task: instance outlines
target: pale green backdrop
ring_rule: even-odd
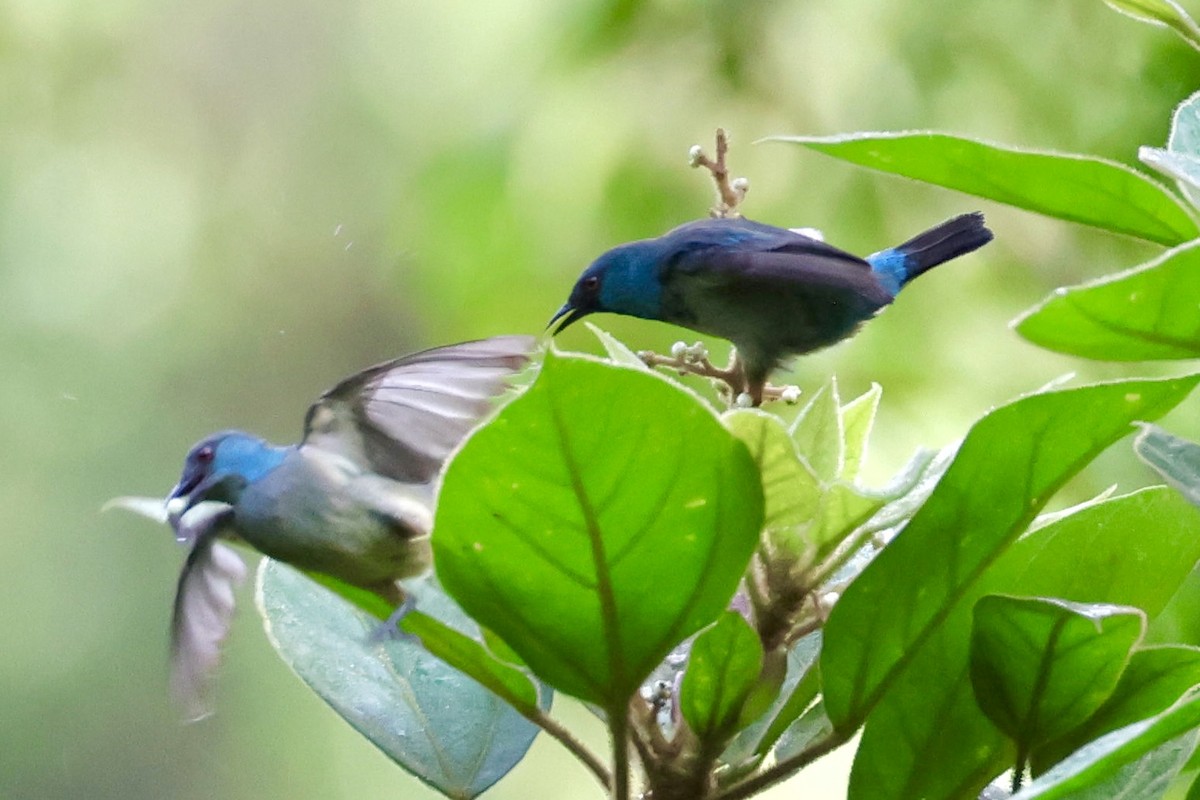
[[[1038,351],[1009,332],[1006,322],[1054,287],[1135,264],[1154,249],[846,166],[788,145],[750,143],[769,134],[934,127],[1018,144],[1134,160],[1138,144],[1163,144],[1173,103],[1195,90],[1200,58],[1168,34],[1121,18],[1096,1],[962,3],[955,0],[732,0],[390,1],[6,0],[0,9],[0,483],[0,798],[336,798],[434,796],[355,735],[272,656],[247,593],[229,645],[215,719],[183,727],[165,699],[166,621],[182,552],[163,529],[99,507],[114,494],[165,494],[193,440],[220,427],[244,427],[283,442],[296,438],[307,402],[346,373],[415,348],[502,332],[539,332],[581,269],[604,248],[705,214],[711,187],[686,165],[687,150],[723,124],[732,131],[734,171],[751,179],[747,213],[774,224],[817,226],[844,248],[872,253],[956,212],[984,208],[998,237],[994,246],[925,277],[856,340],[801,363],[794,379],[810,391],[836,371],[847,394],[885,385],[871,473],[881,480],[917,446],[948,443],[985,409],[1074,369],[1089,377],[1156,371],[1123,365],[1092,365]],[[489,797],[600,797],[586,773],[551,743],[540,739],[530,756]],[[1118,481],[1127,489],[1150,479],[1121,445],[1069,490],[1076,500]],[[680,334],[655,323],[595,318],[635,347],[668,347]],[[597,743],[603,732],[575,704],[560,702],[559,710]],[[1195,403],[1168,421],[1176,432],[1198,438]],[[828,769],[810,797],[833,797],[842,760]],[[563,337],[564,347],[594,347],[582,325]]]

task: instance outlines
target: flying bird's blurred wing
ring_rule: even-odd
[[[171,658],[170,685],[171,693],[190,721],[210,715],[212,709],[209,694],[213,675],[220,659],[220,648],[230,628],[235,605],[234,589],[245,579],[245,567],[237,553],[217,540],[232,522],[233,510],[228,504],[205,501],[199,504],[177,521],[179,539],[193,542],[178,582],[171,625]]]
[[[308,410],[302,446],[337,453],[381,475],[407,483],[427,483],[435,477],[447,456],[493,407],[493,399],[509,387],[509,379],[527,365],[536,340],[531,336],[502,336],[427,350],[371,367],[339,383]]]

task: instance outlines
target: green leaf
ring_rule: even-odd
[[[346,583],[338,579],[322,573],[303,571],[309,579],[341,597],[362,611],[381,621],[387,620],[395,609],[376,593]]]
[[[1092,157],[1025,150],[937,132],[881,132],[829,137],[771,137],[775,141],[792,142],[856,164],[942,186],[1064,220],[1072,221],[1170,246],[1196,238],[1200,230],[1188,209],[1165,187],[1122,164]]]
[[[584,321],[584,324],[602,344],[608,356],[614,363],[649,370],[648,366],[638,357],[636,353],[615,337],[588,321]]]
[[[404,769],[451,798],[473,798],[486,790],[522,759],[539,730],[493,693],[430,653],[414,640],[375,642],[372,637],[379,627],[377,619],[322,588],[291,567],[264,558],[258,574],[257,600],[270,641],[287,665],[343,718]],[[463,626],[472,625],[450,600],[427,583],[415,594],[420,608]]]
[[[1134,441],[1134,449],[1140,459],[1156,471],[1169,484],[1176,489],[1192,504],[1200,507],[1200,445],[1171,435],[1158,426],[1146,424]]]
[[[727,606],[757,542],[764,507],[758,472],[746,449],[695,395],[650,372],[584,358],[549,353],[534,384],[466,442],[446,470],[440,492],[432,541],[439,580],[470,615],[504,639],[540,678],[562,690],[610,709],[621,706],[672,647],[713,620]]]
[[[1195,188],[1200,187],[1200,158],[1193,155],[1173,152],[1167,149],[1144,146],[1138,149],[1138,160],[1163,175],[1176,181],[1180,189],[1195,206],[1196,204]]]
[[[1008,549],[968,592],[913,655],[910,664],[867,721],[852,771],[850,797],[854,800],[903,800],[914,797],[942,800],[970,796],[1013,762],[1016,751],[979,710],[969,679],[969,641],[972,606],[981,596],[994,593],[1053,596],[1080,602],[1104,602],[1138,607],[1152,617],[1161,611],[1200,558],[1199,513],[1166,487],[1155,487],[1085,505],[1030,532]]]
[[[787,729],[811,704],[819,692],[819,677],[814,667],[820,648],[821,635],[818,631],[802,638],[787,652],[785,677],[770,706],[755,721],[740,732],[721,755],[721,763],[736,766],[759,761]]]
[[[416,636],[429,652],[472,678],[502,698],[527,718],[535,715],[540,707],[537,688],[521,670],[500,660],[478,641],[424,613],[412,612],[404,620],[401,626],[406,633]]]
[[[845,484],[834,484],[822,495],[818,517],[809,530],[806,539],[814,548],[814,560],[819,563],[832,553],[853,532],[873,517],[885,504],[887,497],[865,494]]]
[[[853,582],[830,614],[821,662],[827,712],[839,732],[847,734],[858,727],[908,665],[921,645],[934,633],[983,573],[1026,528],[1053,493],[1106,446],[1126,434],[1133,420],[1158,417],[1183,399],[1200,379],[1193,377],[1167,380],[1137,380],[1095,385],[1026,397],[989,413],[972,428],[937,488],[896,539]]]
[[[1173,114],[1171,129],[1168,136],[1168,148],[1171,153],[1185,157],[1200,158],[1200,92],[1196,92],[1177,106]]]
[[[735,730],[745,701],[759,679],[763,665],[763,650],[756,633],[741,615],[731,610],[722,614],[714,625],[700,634],[692,645],[680,692],[680,710],[691,729],[703,741],[720,740]]]
[[[1084,725],[1056,741],[1047,744],[1036,752],[1032,763],[1034,774],[1039,774],[1080,747],[1112,731],[1166,710],[1194,686],[1200,685],[1200,649],[1179,645],[1151,647],[1135,651],[1110,698]]]
[[[1200,92],[1197,92],[1177,106],[1174,112],[1166,149],[1147,147],[1139,148],[1138,156],[1140,161],[1177,182],[1177,186],[1194,207],[1200,205]]]
[[[835,379],[829,384],[818,391],[796,418],[791,432],[800,456],[822,482],[831,484],[841,474],[844,463],[844,441],[840,403]]]
[[[1134,763],[1157,748],[1192,731],[1200,724],[1200,692],[1193,691],[1162,713],[1119,729],[1085,746],[1028,785],[1025,789],[1013,796],[1013,800],[1055,800],[1059,798],[1074,798],[1077,792],[1088,789],[1115,775],[1124,767]],[[1182,746],[1184,750],[1179,761],[1185,762],[1195,744],[1195,739],[1193,735]]]
[[[1200,314],[1195,313],[1200,304],[1200,242],[1193,242],[1165,253],[1148,263],[1094,282],[1059,290],[1013,323],[1017,332],[1035,344],[1055,351],[1096,359],[1116,361],[1158,360],[1200,357]]]
[[[844,442],[844,456],[840,479],[851,483],[857,480],[861,467],[865,462],[869,437],[881,397],[882,390],[879,384],[873,383],[871,389],[859,397],[842,406],[840,411]]]
[[[1065,600],[989,595],[975,603],[969,669],[979,708],[1017,745],[1020,765],[1040,746],[1071,731],[1093,715],[1113,693],[1133,649],[1144,633],[1145,617],[1140,610],[1123,606],[1073,603]]]
[[[829,737],[833,732],[833,727],[826,713],[822,700],[812,706],[781,735],[774,748],[774,756],[776,761],[784,760],[800,753],[816,740]]]
[[[756,409],[734,409],[723,414],[721,418],[726,427],[745,443],[760,471],[765,503],[763,524],[768,531],[799,525],[813,519],[819,507],[822,493],[820,482],[810,469],[801,461],[794,444],[782,422],[777,417]]]
[[[1173,30],[1194,47],[1200,49],[1200,29],[1188,14],[1173,0],[1104,0],[1106,4],[1117,11],[1140,21],[1169,28]]]
[[[821,638],[819,631],[799,641],[789,653],[788,679],[781,694],[782,703],[772,716],[767,717],[770,721],[755,749],[756,754],[763,755],[775,745],[810,706],[820,690],[819,672],[813,666],[819,653]]]
[[[1138,759],[1120,767],[1109,776],[1094,783],[1083,789],[1072,789],[1067,796],[1072,800],[1159,800],[1166,795],[1177,775],[1185,768],[1197,742],[1198,731],[1192,730],[1153,749]]]
[[[488,629],[481,629],[483,643],[489,652],[498,659],[504,662],[521,667],[527,667],[519,656],[509,645]]]

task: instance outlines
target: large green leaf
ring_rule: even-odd
[[[982,574],[1024,530],[1058,487],[1107,446],[1128,432],[1131,421],[1158,417],[1183,399],[1199,380],[1195,376],[1181,379],[1123,381],[1029,396],[989,413],[973,427],[938,486],[902,532],[850,586],[833,610],[826,628],[821,664],[827,712],[839,732],[848,733],[858,727],[909,664],[924,641],[933,634]]]
[[[1168,27],[1175,31],[1193,47],[1200,49],[1200,29],[1188,14],[1173,0],[1105,0],[1105,3],[1114,9],[1135,19],[1157,25]]]
[[[1117,769],[1110,775],[1091,784],[1086,789],[1072,790],[1067,794],[1070,800],[1161,800],[1168,795],[1175,779],[1186,767],[1195,748],[1200,731],[1194,729],[1154,748],[1136,760],[1125,764]]]
[[[505,644],[487,630],[480,630],[473,624],[459,624],[458,629],[422,611],[413,610],[404,617],[401,627],[405,632],[418,638],[428,651],[492,691],[529,719],[536,717],[541,709],[540,692],[528,675],[500,656],[508,656],[507,650],[497,655],[492,652],[497,647],[507,648]],[[306,573],[310,579],[328,589],[380,621],[389,619],[394,609],[376,594],[320,573]],[[440,593],[438,603],[450,603],[449,599]],[[546,690],[546,701],[552,695]]]
[[[1174,112],[1166,149],[1143,147],[1139,149],[1139,160],[1176,181],[1180,190],[1194,206],[1200,206],[1200,91],[1178,104]],[[1194,30],[1196,25],[1188,18]],[[1200,46],[1200,37],[1195,42]]]
[[[841,475],[844,467],[845,446],[842,426],[843,422],[836,380],[832,380],[829,384],[817,392],[797,417],[792,426],[792,435],[801,457],[824,483],[831,483]]]
[[[345,720],[403,768],[451,798],[473,798],[487,789],[522,759],[539,730],[499,697],[426,650],[414,639],[375,641],[380,622],[282,563],[264,559],[258,574],[258,603],[270,640],[284,661]],[[416,594],[419,607],[466,629],[474,626],[437,587],[425,583]]]
[[[1166,604],[1200,558],[1200,537],[1195,536],[1200,515],[1172,490],[1156,487],[1087,504],[1071,513],[1060,515],[1020,539],[997,560],[915,653],[901,677],[868,719],[855,761],[850,796],[855,800],[904,800],[914,797],[942,800],[969,796],[1014,762],[1015,750],[978,709],[970,683],[968,665],[971,609],[977,599],[989,593],[1053,596],[1080,602],[1104,602],[1138,607],[1153,618]]]
[[[1144,633],[1145,617],[1139,609],[1109,604],[1085,604],[1056,599],[987,595],[974,604],[969,671],[979,708],[1016,744],[1021,766],[1036,749],[1082,724],[1112,696],[1133,649]]]
[[[844,456],[840,479],[849,482],[856,481],[862,466],[866,460],[869,436],[872,429],[882,392],[880,385],[876,383],[867,392],[842,406],[841,414],[844,443]]]
[[[819,508],[822,492],[821,482],[807,465],[801,461],[794,444],[782,422],[776,417],[756,409],[734,409],[722,415],[723,423],[745,443],[760,471],[765,502],[764,513],[764,527],[770,532],[799,525],[813,519]]]
[[[680,690],[680,710],[691,729],[702,741],[719,740],[736,730],[745,701],[759,680],[763,665],[763,650],[756,633],[738,612],[728,611],[720,616],[714,625],[700,634],[693,643]]]
[[[1134,448],[1139,458],[1160,474],[1168,483],[1182,493],[1187,500],[1200,507],[1200,445],[1171,435],[1157,426],[1146,424],[1135,440]]]
[[[673,646],[713,620],[728,603],[756,544],[763,516],[763,498],[757,470],[746,449],[696,396],[653,373],[594,360],[549,353],[535,384],[466,442],[448,467],[440,490],[433,543],[437,573],[447,591],[480,623],[499,634],[537,675],[562,690],[610,709],[622,705]]]
[[[1200,692],[1192,692],[1161,713],[1119,729],[1085,746],[1028,785],[1025,789],[1013,796],[1013,800],[1056,800],[1060,798],[1077,798],[1079,794],[1116,775],[1126,766],[1136,763],[1146,755],[1180,737],[1186,737],[1178,746],[1181,751],[1173,760],[1174,768],[1171,774],[1178,771],[1186,761],[1195,745],[1194,729],[1200,726]],[[1149,780],[1149,776],[1142,776],[1143,781]],[[1102,797],[1123,796],[1110,794]]]
[[[1200,272],[1200,242],[1193,242],[1165,253],[1148,263],[1092,283],[1059,290],[1016,321],[1013,326],[1025,338],[1048,349],[1095,359],[1119,361],[1176,359],[1200,357]]]
[[[1081,727],[1039,749],[1034,755],[1032,766],[1036,776],[1083,745],[1121,727],[1152,716],[1166,710],[1194,686],[1200,685],[1200,648],[1179,645],[1148,647],[1134,652],[1113,693],[1101,708]]]
[[[1123,165],[1092,157],[1025,150],[937,132],[881,132],[829,137],[771,137],[778,141],[792,142],[856,164],[942,186],[1061,219],[1076,222],[1170,246],[1177,245],[1200,235],[1197,223],[1184,204],[1162,185]]]

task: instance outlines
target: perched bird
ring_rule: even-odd
[[[407,599],[397,579],[418,575],[430,567],[432,482],[449,454],[489,410],[512,376],[526,366],[535,343],[532,337],[508,336],[432,349],[375,366],[341,381],[307,410],[303,439],[294,446],[274,446],[246,432],[228,431],[208,436],[190,450],[181,477],[167,499],[167,515],[179,539],[192,545],[178,582],[172,624],[172,692],[192,717],[207,712],[206,689],[233,611],[233,587],[245,573],[239,558],[218,539],[240,540],[272,558],[367,589],[400,607]]]
[[[556,334],[587,314],[604,311],[667,322],[730,340],[736,346],[745,390],[758,406],[767,377],[785,357],[821,349],[852,335],[860,325],[893,301],[903,286],[932,267],[981,247],[993,238],[980,212],[957,216],[895,247],[861,258],[798,232],[743,219],[707,219],[684,224],[659,237],[623,244],[604,253],[583,272],[565,305],[553,316],[549,326],[561,321]]]

